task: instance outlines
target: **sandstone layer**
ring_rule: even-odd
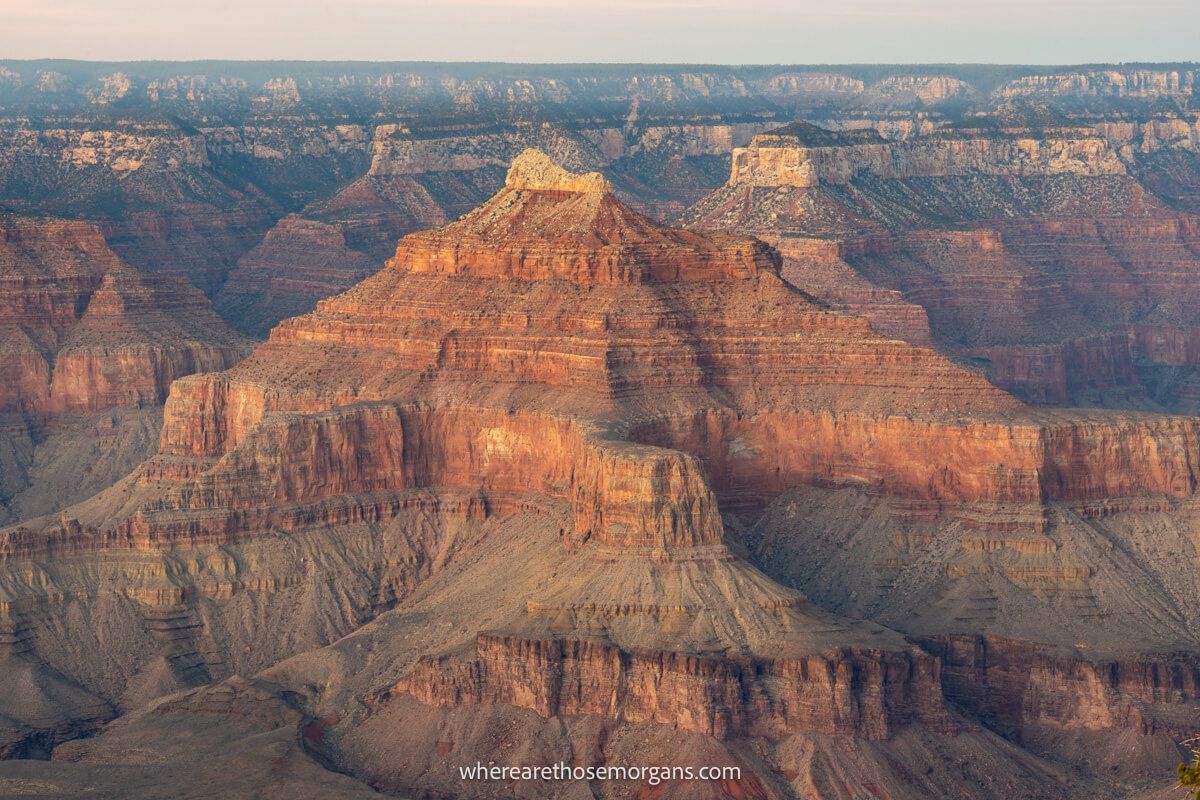
[[[150,452],[157,432],[159,410],[173,380],[188,373],[228,368],[247,352],[247,342],[219,321],[202,294],[181,280],[142,274],[121,261],[94,226],[66,221],[10,215],[0,218],[0,323],[4,344],[0,367],[5,378],[0,393],[0,410],[5,420],[3,498],[9,515],[36,515],[84,498],[122,477]]]

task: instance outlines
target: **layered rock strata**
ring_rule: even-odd
[[[1196,296],[1196,218],[1169,208],[1139,184],[1103,135],[1089,129],[950,125],[900,141],[885,141],[870,128],[837,132],[797,123],[756,137],[749,147],[735,150],[729,183],[683,215],[692,226],[755,234],[777,245],[786,258],[784,274],[807,292],[873,320],[881,330],[920,344],[930,342],[921,317],[926,317],[934,343],[949,355],[978,362],[992,381],[1029,401],[1054,405],[1082,404],[1190,410],[1184,395],[1138,377],[1138,363],[1161,364],[1135,332],[1139,326],[1186,339],[1198,322],[1183,298]]]
[[[577,169],[604,167],[617,183],[619,195],[639,209],[663,213],[680,210],[720,183],[724,157],[734,145],[744,144],[766,125],[752,123],[671,125],[649,124],[645,127],[573,127],[518,125],[509,131],[466,134],[455,131],[431,139],[401,125],[378,125],[367,145],[371,162],[365,173],[329,197],[317,199],[295,214],[282,218],[253,250],[242,257],[215,298],[217,309],[239,329],[256,336],[264,335],[280,320],[312,310],[318,300],[353,286],[393,253],[396,240],[411,232],[440,226],[472,210],[503,185],[508,162],[529,145],[543,148]]]
[[[49,480],[48,494],[66,488],[73,502],[83,497],[46,471],[41,462],[53,454],[55,463],[94,492],[105,485],[79,472],[114,461],[119,471],[104,470],[111,484],[145,455],[154,437],[142,435],[145,423],[156,429],[158,411],[173,380],[189,373],[228,368],[247,352],[247,342],[219,321],[204,296],[181,280],[142,274],[122,262],[93,225],[10,215],[0,219],[0,290],[3,294],[0,322],[5,342],[0,368],[6,378],[0,391],[0,408],[11,429],[4,472],[6,504],[30,488],[30,474]],[[73,466],[58,451],[76,437],[86,446],[97,434],[112,440],[100,457],[92,456]],[[50,509],[32,494],[17,504],[34,509]],[[142,410],[140,422],[124,409]]]
[[[451,792],[450,767],[466,754],[510,764],[516,756],[484,732],[492,722],[529,731],[545,757],[572,750],[590,765],[631,758],[619,743],[643,730],[684,738],[698,751],[745,767],[731,795],[800,796],[828,775],[794,756],[835,736],[888,756],[915,747],[936,774],[934,753],[984,753],[983,783],[1027,786],[1034,796],[1059,797],[1058,789],[1034,788],[1053,770],[945,705],[940,662],[884,626],[833,616],[760,573],[724,542],[793,490],[859,492],[905,509],[897,524],[946,523],[961,547],[978,540],[1051,552],[1052,518],[1061,506],[1114,515],[1193,500],[1200,424],[1188,418],[1035,411],[933,351],[878,334],[866,320],[835,311],[783,280],[779,253],[758,240],[664,228],[620,204],[603,176],[571,174],[533,150],[516,158],[498,195],[454,224],[403,238],[385,268],[304,316],[283,322],[253,355],[231,369],[177,380],[166,405],[160,450],[123,483],[53,519],[6,529],[0,552],[9,571],[55,564],[53,591],[15,587],[8,599],[12,628],[34,644],[27,655],[114,704],[271,662],[363,626],[343,640],[268,668],[266,680],[310,715],[302,735],[311,754],[390,791]],[[153,563],[114,612],[114,626],[143,643],[101,676],[71,655],[52,619],[98,601],[83,569],[102,561],[108,570]],[[913,797],[925,784],[885,770],[888,794]],[[1080,618],[1080,635],[1098,642],[1105,625]],[[869,764],[844,755],[835,770],[870,771]],[[680,783],[678,796],[706,796],[709,787]],[[1031,582],[1014,603],[1040,602]],[[170,716],[190,730],[195,723],[182,708]],[[798,544],[806,531],[774,529]],[[258,626],[243,616],[265,608]],[[274,639],[281,624],[297,633]]]

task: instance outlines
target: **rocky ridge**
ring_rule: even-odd
[[[735,144],[744,143],[764,126],[756,123],[682,125],[650,124],[644,128],[590,127],[579,130],[545,125],[515,125],[511,131],[424,137],[401,125],[378,125],[369,143],[370,164],[365,174],[340,188],[334,196],[316,200],[296,214],[282,218],[253,251],[242,257],[215,299],[218,309],[244,331],[259,336],[283,318],[311,310],[316,301],[353,285],[391,253],[397,238],[414,231],[439,226],[472,210],[502,186],[509,163],[526,147],[536,146],[576,169],[603,169],[616,180],[621,198],[641,209],[661,212],[680,209],[688,202],[698,199],[721,179],[708,166]],[[299,265],[307,265],[303,279],[293,273]]]

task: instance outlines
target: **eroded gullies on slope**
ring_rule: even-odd
[[[1184,418],[1032,410],[931,350],[886,337],[786,284],[775,252],[756,240],[663,228],[619,204],[600,177],[567,174],[538,153],[525,153],[493,200],[454,224],[402,239],[389,266],[306,316],[284,321],[252,356],[231,370],[177,380],[167,403],[160,452],[121,485],[44,524],[4,532],[9,574],[51,563],[49,579],[11,582],[12,627],[36,644],[20,657],[36,659],[105,697],[145,697],[144,674],[160,675],[159,689],[263,666],[300,651],[263,678],[298,694],[319,723],[310,746],[341,767],[389,789],[451,790],[455,764],[516,758],[491,725],[516,726],[533,736],[522,759],[574,752],[624,758],[647,724],[669,725],[695,753],[737,759],[751,775],[744,786],[788,796],[834,775],[876,770],[894,754],[912,747],[932,771],[924,778],[884,769],[892,795],[919,797],[947,776],[933,754],[983,758],[981,781],[1024,786],[1037,797],[1066,795],[1041,763],[964,720],[944,703],[940,662],[884,627],[832,616],[747,565],[724,541],[727,522],[758,557],[768,540],[822,558],[843,575],[829,519],[787,512],[798,491],[808,491],[847,522],[844,553],[865,555],[848,586],[854,595],[886,565],[944,599],[983,579],[1027,575],[999,604],[1063,611],[1062,598],[1111,566],[1087,553],[1058,554],[1061,524],[1141,513],[1170,523],[1193,500],[1200,423]],[[1068,608],[1063,619],[1083,645],[1153,650],[1193,639],[1190,616],[1163,620],[1159,607],[1126,607],[1110,618]],[[111,603],[112,624],[140,642],[99,676],[61,645],[64,627],[45,623],[100,604]],[[980,623],[946,613],[917,619],[906,631],[921,636],[980,633]],[[93,567],[102,552],[105,569],[139,576],[123,598],[97,593]],[[1082,705],[1069,705],[1039,721],[1073,730],[1091,725]],[[1192,693],[1183,675],[1168,697],[1137,697],[1150,716]],[[858,756],[828,756],[828,736],[851,736]],[[188,703],[163,712],[186,728],[195,710]],[[1032,623],[1010,613],[1003,632],[1019,637]],[[104,764],[105,736],[80,749]],[[955,658],[960,693],[976,688]],[[317,647],[394,608],[331,647]],[[1096,730],[1124,735],[1125,717]],[[872,525],[852,527],[857,508]]]

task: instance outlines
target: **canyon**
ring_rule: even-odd
[[[729,175],[729,153],[767,130],[801,117],[838,130],[877,131],[890,139],[910,139],[980,115],[1099,130],[1129,172],[1157,198],[1195,211],[1200,169],[1196,146],[1196,113],[1187,106],[1196,84],[1194,65],[1134,65],[1106,68],[864,66],[828,69],[789,67],[679,67],[390,64],[220,63],[194,64],[0,61],[0,204],[21,212],[48,214],[97,223],[115,251],[138,269],[182,275],[204,291],[234,328],[260,339],[280,319],[310,310],[318,299],[348,288],[380,262],[400,235],[448,222],[480,204],[501,186],[507,165],[524,147],[538,147],[573,169],[605,171],[623,201],[658,218],[674,217],[720,187]],[[303,275],[279,276],[303,265]],[[913,318],[915,310],[890,310]]]
[[[0,375],[0,525],[0,793],[24,796],[564,797],[829,798],[963,796],[1144,799],[1169,793],[1181,742],[1200,726],[1200,320],[1200,205],[1195,64],[1097,67],[731,67],[727,66],[0,62]],[[741,777],[717,782],[465,783],[458,769],[475,765],[735,765]]]
[[[117,484],[59,513],[0,530],[9,660],[37,690],[6,698],[8,755],[53,754],[53,760],[0,762],[0,780],[74,790],[80,780],[144,782],[181,736],[238,777],[211,779],[231,786],[273,763],[294,781],[325,766],[385,794],[462,794],[457,767],[483,763],[629,763],[688,759],[742,767],[732,784],[672,783],[672,797],[852,797],[864,781],[897,798],[954,788],[1034,797],[1113,796],[1155,784],[1195,717],[1200,670],[1195,565],[1170,554],[1195,551],[1200,425],[1197,417],[1032,408],[932,349],[890,337],[792,285],[781,252],[754,238],[665,227],[624,204],[601,173],[573,174],[536,149],[515,158],[499,193],[453,223],[402,237],[382,269],[307,314],[282,321],[254,353],[228,370],[178,378],[168,394],[158,451]],[[472,787],[471,796],[570,797],[570,784]],[[1089,759],[1100,750],[1116,767],[1098,771]],[[617,782],[597,788],[606,797],[633,788]]]
[[[1195,334],[1200,217],[1172,206],[1142,186],[1102,132],[1089,128],[1016,128],[985,120],[947,125],[906,140],[888,141],[871,129],[837,132],[800,122],[756,136],[748,147],[734,150],[728,183],[682,215],[689,225],[755,234],[777,245],[787,260],[785,274],[800,288],[872,320],[881,330],[918,344],[933,343],[949,355],[976,365],[995,384],[1037,404],[1112,406],[1194,413],[1196,366],[1187,344]]]

